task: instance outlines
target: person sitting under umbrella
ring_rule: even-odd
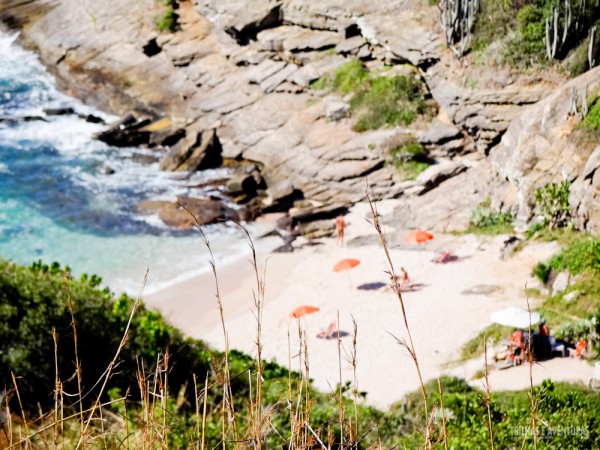
[[[510,338],[510,348],[512,356],[511,359],[513,359],[515,365],[519,365],[522,363],[524,354],[525,346],[525,339],[523,330],[519,329],[515,329]]]

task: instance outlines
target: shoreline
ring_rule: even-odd
[[[316,387],[327,393],[340,382],[340,361],[343,382],[354,380],[353,368],[347,360],[353,351],[353,320],[358,328],[356,349],[358,389],[367,392],[367,403],[385,409],[419,386],[414,364],[395,338],[406,339],[401,307],[393,292],[387,287],[386,259],[381,246],[374,243],[372,226],[364,220],[368,213],[368,205],[359,204],[347,216],[347,242],[360,236],[363,244],[338,246],[333,238],[298,247],[293,253],[270,253],[263,251],[261,241],[256,241],[259,268],[262,276],[266,259],[265,299],[262,321],[263,358],[298,371],[303,363],[299,357],[299,331],[306,336],[311,377]],[[525,302],[524,285],[531,283],[530,272],[534,264],[554,252],[555,244],[539,243],[532,244],[505,261],[499,258],[504,236],[490,237],[440,235],[420,248],[395,243],[405,230],[391,230],[390,237],[390,253],[397,270],[404,265],[418,289],[402,294],[423,376],[427,381],[444,374],[460,376],[468,380],[484,366],[476,360],[450,367],[449,362],[457,361],[459,348],[489,324],[491,312],[510,306],[522,306]],[[148,304],[159,309],[187,335],[201,339],[214,348],[225,350],[223,331],[215,300],[214,280],[210,274],[179,285],[147,298]],[[231,264],[217,268],[229,347],[254,356],[256,352],[256,320],[253,301],[256,280],[250,263],[242,258]],[[540,374],[549,373],[553,379],[572,379],[588,375],[584,370],[568,373],[569,362],[565,361],[551,370],[540,369]],[[337,339],[319,339],[316,335],[339,317],[342,355],[338,355]],[[331,269],[338,260],[351,257],[362,261],[353,269],[338,274]],[[459,261],[437,265],[430,260],[442,250],[448,250],[461,257]],[[514,370],[508,378],[504,370],[500,376],[510,381],[493,380],[499,386],[527,386],[528,380],[513,380],[521,371]],[[315,305],[321,310],[298,319],[290,318],[290,312],[300,305]],[[382,225],[391,210],[382,204],[379,208]],[[379,289],[358,289],[373,284]]]

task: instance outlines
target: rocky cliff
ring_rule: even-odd
[[[182,164],[181,155],[194,155],[199,168],[198,151],[205,135],[217,140],[222,158],[254,162],[267,189],[264,205],[303,199],[302,206],[343,205],[363,199],[367,180],[375,195],[406,198],[405,206],[397,215],[401,226],[426,225],[436,229],[459,229],[467,226],[470,208],[490,196],[496,207],[512,210],[525,220],[532,217],[532,193],[543,183],[565,176],[575,184],[571,207],[578,212],[581,226],[596,230],[600,225],[595,194],[597,152],[577,153],[571,144],[570,131],[578,119],[561,120],[563,110],[556,112],[550,124],[545,118],[571,88],[561,86],[566,80],[552,71],[530,74],[495,64],[493,47],[483,54],[483,60],[457,59],[444,43],[437,7],[420,0],[391,0],[382,5],[374,2],[329,0],[306,2],[295,0],[180,0],[174,3],[179,22],[173,32],[159,33],[154,20],[165,7],[154,0],[87,2],[72,0],[4,0],[0,6],[0,21],[8,27],[21,30],[21,42],[36,49],[44,63],[74,95],[119,115],[131,112],[163,120],[163,135],[177,137],[166,141],[163,168],[173,170],[191,168]],[[310,89],[310,83],[356,57],[374,71],[388,65],[403,71],[406,65],[425,85],[430,101],[436,104],[437,116],[408,127],[395,127],[359,133],[351,130],[352,119],[347,116],[347,98]],[[389,162],[389,149],[408,135],[427,147],[433,165],[413,181],[405,181]],[[570,83],[595,89],[596,70]],[[564,145],[551,145],[560,129]],[[572,163],[566,174],[563,160]]]

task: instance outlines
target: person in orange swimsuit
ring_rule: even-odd
[[[335,225],[336,227],[338,244],[343,245],[344,241],[344,232],[346,225],[344,218],[342,214],[341,214],[336,217],[335,221]]]

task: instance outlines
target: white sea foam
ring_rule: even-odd
[[[160,153],[152,149],[130,148],[114,148],[91,138],[93,133],[103,130],[107,126],[86,122],[75,115],[47,116],[42,111],[47,108],[72,107],[77,113],[97,115],[111,122],[115,117],[95,110],[60,92],[52,79],[40,64],[35,54],[24,50],[13,44],[19,35],[0,34],[0,117],[42,116],[46,121],[32,121],[0,126],[0,143],[11,148],[13,152],[30,152],[34,156],[70,181],[66,185],[87,198],[86,208],[101,215],[105,213],[130,214],[132,222],[141,218],[132,213],[136,202],[146,199],[174,200],[177,195],[199,196],[203,192],[220,193],[214,188],[199,189],[191,187],[210,180],[229,176],[230,169],[218,169],[192,173],[172,173],[159,171],[158,163],[142,164],[135,161],[137,156],[160,157]],[[150,267],[151,291],[160,289],[209,270],[207,252],[199,236],[172,236],[155,215],[142,218],[162,235],[121,233],[117,230],[111,235],[53,221],[43,209],[24,198],[2,200],[0,195],[0,255],[24,264],[40,259],[46,262],[58,261],[70,265],[77,273],[98,273],[115,292],[124,291],[134,295],[138,291],[146,268]],[[248,248],[242,233],[233,227],[218,224],[204,227],[216,259],[220,265],[247,255]],[[3,161],[0,153],[0,173],[11,174],[10,162]],[[103,169],[107,166],[115,171],[106,175]],[[73,192],[63,192],[67,197]]]

